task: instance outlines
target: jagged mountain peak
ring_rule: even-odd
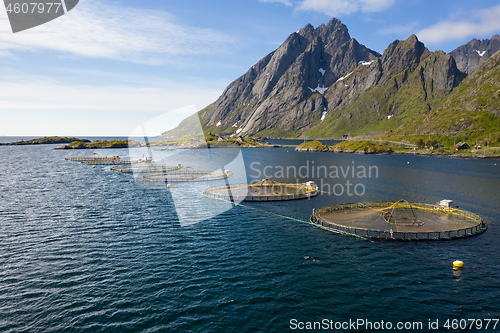
[[[404,41],[396,40],[390,44],[384,52],[382,56],[384,75],[388,76],[396,74],[406,69],[413,71],[420,62],[430,54],[430,52],[423,43],[418,40],[417,36],[413,34]]]
[[[425,45],[419,41],[417,35],[413,34],[405,40],[396,40],[391,43],[383,53],[383,57],[387,57],[391,54],[396,50],[403,49],[411,50],[416,54],[421,55],[426,49]]]
[[[382,55],[367,48],[349,35],[347,27],[335,18],[315,28],[309,24],[287,38],[284,43],[253,66],[243,75],[231,83],[216,101],[198,113],[205,131],[225,136],[296,137],[305,133],[311,137],[329,137],[347,133],[356,135],[374,130],[424,133],[430,129],[414,123],[415,117],[425,117],[444,98],[460,85],[465,75],[457,69],[456,58],[441,51],[430,52],[415,34],[404,40],[396,40],[389,45]],[[472,40],[467,47],[479,56],[481,52],[491,52],[495,43],[500,44],[500,36],[496,35],[490,40]],[[184,133],[190,122],[185,120],[176,129],[164,134],[174,136]]]
[[[455,59],[458,68],[463,72],[468,74],[472,72],[496,52],[500,50],[500,36],[497,34],[490,39],[482,39],[484,40],[473,39],[467,43],[457,48],[450,53]]]
[[[348,29],[341,21],[335,18],[332,18],[327,25],[322,24],[315,29],[311,24],[305,25],[302,29],[297,32],[297,34],[303,37],[312,42],[314,40],[320,38],[324,44],[326,51],[333,51],[351,39]]]
[[[315,29],[312,25],[308,23],[303,28],[298,31],[297,30],[297,34],[309,39],[314,35]]]

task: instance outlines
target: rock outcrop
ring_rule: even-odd
[[[455,59],[459,70],[468,74],[475,70],[480,65],[498,51],[500,50],[500,36],[496,34],[490,39],[479,40],[473,39],[469,42],[457,48],[450,53]]]

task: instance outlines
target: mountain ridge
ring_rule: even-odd
[[[458,68],[463,67],[472,73],[490,58],[490,53],[500,46],[500,36],[496,35],[490,40],[479,41],[475,39],[447,54],[441,51],[430,52],[416,35],[392,42],[382,54],[367,48],[350,36],[347,27],[336,18],[332,18],[327,25],[321,25],[316,28],[309,24],[288,36],[284,43],[264,57],[241,76],[230,84],[216,101],[183,122],[175,129],[165,132],[163,136],[180,136],[189,133],[190,122],[201,121],[204,132],[225,136],[284,137],[329,137],[352,136],[375,132],[409,135],[409,128],[416,134],[423,133],[426,129],[414,130],[413,124],[439,106],[468,75]],[[483,51],[473,51],[478,56],[483,52],[479,63],[470,50],[479,48]],[[458,63],[452,53],[461,59]],[[429,126],[437,130],[440,126]]]
[[[490,39],[486,39],[482,40],[474,39],[450,52],[450,54],[456,59],[458,69],[465,73],[469,74],[490,57],[498,51],[500,50],[500,36],[496,34]]]

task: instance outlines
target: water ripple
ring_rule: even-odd
[[[362,318],[391,321],[455,318],[499,318],[500,259],[498,241],[500,182],[499,171],[488,161],[470,161],[400,156],[357,156],[337,154],[294,154],[293,159],[298,166],[313,156],[317,163],[361,163],[379,166],[381,178],[366,180],[367,195],[362,200],[395,200],[402,197],[417,201],[433,202],[445,198],[454,199],[456,203],[485,217],[491,228],[482,235],[452,242],[418,243],[369,242],[330,233],[296,221],[283,219],[279,214],[305,221],[313,208],[354,200],[350,197],[321,196],[311,200],[271,204],[248,203],[249,206],[277,214],[273,215],[239,206],[217,217],[186,227],[179,226],[172,201],[165,191],[146,190],[136,187],[131,177],[110,172],[104,167],[94,168],[64,161],[64,157],[75,152],[54,151],[49,147],[21,147],[1,147],[0,158],[3,168],[0,178],[0,331],[11,332],[109,331],[154,332],[170,331],[181,332],[281,332],[289,329],[289,319],[311,321],[324,319],[343,320]],[[245,150],[245,159],[291,162],[289,152],[278,150]],[[466,266],[461,272],[451,269],[451,262],[456,259],[465,260]],[[108,153],[116,155],[123,153],[118,150]]]

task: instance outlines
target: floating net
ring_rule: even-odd
[[[110,169],[113,171],[117,171],[117,172],[134,174],[135,173],[141,174],[142,173],[157,173],[173,171],[182,169],[183,167],[180,165],[173,166],[171,165],[160,164],[148,162],[144,162],[136,165],[129,166],[125,167],[114,167]]]
[[[64,159],[66,160],[73,161],[91,165],[123,165],[137,163],[137,161],[128,159],[123,159],[118,156],[101,156],[95,153],[90,156],[76,157],[69,157]]]
[[[207,197],[214,199],[224,200],[253,201],[279,201],[309,198],[318,195],[318,188],[313,182],[292,184],[279,183],[270,179],[265,179],[260,182],[251,185],[245,184],[232,184],[228,186],[223,185],[209,188],[205,190],[203,194]]]
[[[461,238],[478,234],[483,232],[488,228],[481,217],[473,213],[461,209],[421,203],[411,203],[405,200],[400,200],[394,203],[366,203],[344,204],[322,208],[314,211],[310,221],[322,228],[339,233],[366,238],[371,238],[393,240],[435,240]]]
[[[195,182],[212,181],[216,180],[225,179],[232,175],[227,171],[222,172],[220,171],[197,171],[190,167],[186,167],[185,169],[165,172],[160,172],[145,174],[143,176],[143,180],[151,182],[167,183],[174,182]]]

